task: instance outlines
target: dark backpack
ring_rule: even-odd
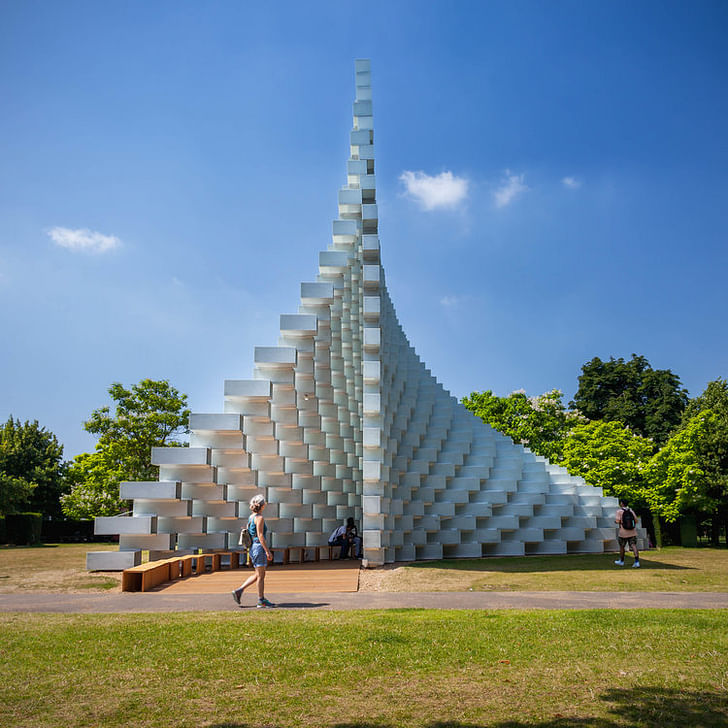
[[[635,528],[636,524],[635,516],[631,509],[627,508],[622,511],[621,524],[622,528],[626,530],[631,530]]]

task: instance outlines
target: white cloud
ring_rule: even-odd
[[[453,208],[457,206],[467,198],[468,190],[468,180],[464,178],[455,176],[450,171],[444,172],[436,176],[431,176],[421,171],[404,171],[399,178],[405,185],[407,194],[421,205],[424,210],[433,210],[439,208]]]
[[[461,301],[460,297],[453,295],[445,295],[440,300],[440,304],[445,307],[455,307],[459,305]]]
[[[510,204],[515,198],[528,189],[524,181],[525,174],[515,175],[509,170],[505,170],[505,174],[500,185],[494,192],[495,203],[498,208],[504,207]]]
[[[121,246],[121,241],[118,237],[111,235],[105,235],[101,233],[87,229],[71,229],[60,227],[54,227],[48,233],[49,237],[59,246],[77,252],[105,253]]]
[[[561,183],[566,187],[570,189],[577,189],[582,186],[582,182],[576,178],[571,176],[566,177],[562,178]]]

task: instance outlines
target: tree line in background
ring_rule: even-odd
[[[718,544],[721,530],[728,532],[728,381],[718,377],[700,396],[690,400],[677,375],[668,370],[653,370],[646,358],[632,354],[632,360],[594,358],[583,366],[577,391],[567,408],[558,389],[533,398],[520,391],[501,398],[489,391],[473,393],[462,403],[491,426],[595,486],[602,487],[605,494],[625,498],[644,515],[652,514],[654,536],[660,541],[661,527],[687,517],[709,528],[713,543]],[[179,438],[188,432],[187,397],[165,381],[144,380],[128,389],[116,382],[107,390],[114,404],[95,410],[83,428],[99,438],[95,450],[64,462],[62,447],[54,435],[35,423],[10,419],[0,427],[0,516],[31,510],[51,519],[85,519],[121,513],[128,505],[119,498],[119,482],[127,480],[156,480],[158,469],[151,464],[151,447],[184,445]]]
[[[0,517],[25,512],[40,513],[46,519],[64,519],[83,520],[101,516],[115,515],[123,511],[127,505],[119,498],[119,483],[126,480],[156,480],[157,468],[151,464],[151,447],[156,446],[179,446],[185,444],[177,439],[188,431],[187,397],[164,380],[158,381],[146,379],[128,389],[119,383],[112,384],[108,391],[114,405],[96,409],[84,424],[84,429],[99,438],[93,453],[82,453],[69,462],[63,461],[63,449],[55,435],[40,427],[38,421],[22,423],[11,416],[0,428]]]
[[[645,357],[633,354],[631,360],[594,358],[583,366],[577,391],[567,408],[558,389],[530,399],[524,392],[515,392],[507,397],[498,397],[490,391],[476,392],[463,399],[463,404],[487,423],[533,451],[566,468],[570,474],[582,477],[591,485],[603,488],[604,494],[627,498],[630,504],[644,515],[651,514],[653,535],[659,544],[663,525],[676,524],[682,517],[709,531],[712,543],[718,545],[721,531],[728,533],[728,382],[721,377],[711,382],[700,396],[690,400],[678,376],[669,370],[654,370]]]

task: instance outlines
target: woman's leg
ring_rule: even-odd
[[[249,576],[247,580],[235,591],[238,591],[241,593],[249,586],[255,583],[258,579],[258,574],[256,569],[255,573]]]
[[[258,596],[259,600],[264,600],[264,586],[266,569],[265,565],[261,567],[255,567],[256,573],[256,577],[258,585]]]

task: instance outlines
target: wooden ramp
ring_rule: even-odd
[[[299,564],[275,565],[266,570],[265,594],[299,593],[357,592],[360,564],[359,560],[335,560]],[[167,594],[213,594],[228,593],[241,585],[254,571],[249,569],[226,569],[167,582],[152,589],[151,592],[163,592]],[[256,584],[249,588],[251,594],[256,594]]]

